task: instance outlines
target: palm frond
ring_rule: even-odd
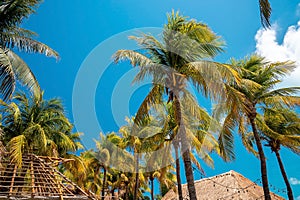
[[[22,85],[24,85],[30,89],[35,95],[39,95],[41,94],[41,90],[38,82],[35,76],[27,64],[17,55],[13,52],[9,50],[8,50],[7,54],[9,58],[15,75],[18,80],[19,81],[20,81]]]
[[[216,100],[223,98],[222,94],[225,94],[224,87],[224,82],[239,82],[240,79],[238,73],[234,70],[228,65],[215,62],[211,61],[198,61],[189,63],[182,69],[183,73],[187,75],[192,83],[196,87],[198,91],[202,92],[205,96],[209,96]]]
[[[1,36],[1,42],[3,47],[10,49],[16,48],[20,51],[23,51],[27,53],[38,53],[43,54],[49,57],[53,57],[57,59],[59,59],[59,54],[54,50],[45,44],[41,42],[35,40],[30,37],[25,36],[21,35],[18,33],[13,34],[11,33],[2,33]],[[29,34],[28,30],[26,33],[22,33],[25,35],[25,34]]]
[[[149,116],[149,112],[151,105],[157,104],[161,104],[163,102],[162,97],[163,91],[164,93],[164,88],[160,85],[154,85],[151,90],[141,104],[138,110],[134,119],[134,121],[137,125],[141,125]]]
[[[26,137],[24,135],[20,135],[11,139],[7,145],[10,152],[11,158],[13,162],[15,162],[18,167],[21,167],[22,165],[22,158],[24,147],[26,144]]]
[[[200,163],[199,163],[197,159],[191,151],[190,153],[190,157],[192,162],[200,171],[204,176],[205,174],[205,172]]]
[[[234,114],[232,113],[231,113],[227,115],[224,121],[223,126],[219,134],[218,140],[220,151],[221,157],[226,161],[230,161],[235,159],[234,146],[234,139],[233,135],[234,129],[236,125],[236,121],[234,120],[235,116],[231,116]]]
[[[113,56],[114,62],[117,63],[123,60],[129,60],[131,65],[135,67],[138,66],[145,66],[153,64],[152,60],[147,57],[144,55],[135,51],[131,50],[118,50]]]
[[[11,60],[6,53],[1,47],[0,49],[0,80],[1,84],[0,87],[0,91],[4,97],[3,99],[6,100],[10,98],[11,98],[13,91],[14,93],[16,82],[15,77],[12,65]]]
[[[30,14],[34,13],[36,8],[42,0],[29,0],[24,1],[14,0],[2,0],[0,4],[0,16],[1,20],[0,25],[0,30],[7,29],[11,27],[18,26],[20,25],[24,18],[28,18]]]
[[[276,95],[274,96],[265,98],[263,103],[267,105],[276,105],[278,107],[282,107],[284,105],[291,107],[298,106],[300,105],[300,97],[298,96],[286,96]]]
[[[262,25],[264,26],[262,27],[269,28],[271,26],[270,21],[271,12],[272,10],[270,4],[268,0],[259,0],[260,16]]]

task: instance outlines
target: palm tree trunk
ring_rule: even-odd
[[[112,200],[118,199],[115,197],[115,188],[112,188],[111,192],[112,198]]]
[[[269,187],[268,181],[267,172],[266,160],[261,142],[256,126],[255,121],[255,117],[249,117],[253,132],[256,143],[256,144],[258,151],[260,160],[261,170],[261,174],[263,186],[264,196],[265,196],[265,200],[271,200],[270,192]]]
[[[289,200],[293,200],[294,199],[293,196],[292,189],[288,180],[288,178],[286,172],[284,168],[283,161],[282,163],[281,157],[278,150],[275,151],[275,152],[279,166],[280,166],[281,173],[285,182],[287,188],[288,196]]]
[[[137,195],[139,187],[139,157],[138,153],[135,152],[135,162],[136,160],[135,165],[135,175],[136,173],[135,182],[134,194],[133,199],[135,200],[137,199]]]
[[[188,141],[187,142],[187,138],[185,126],[182,118],[181,109],[181,104],[177,96],[175,95],[174,99],[175,111],[176,112],[175,117],[177,122],[179,126],[179,132],[176,134],[179,134],[181,141],[181,150],[183,157],[184,165],[185,169],[185,173],[187,181],[189,196],[190,199],[193,200],[197,200],[196,191],[194,183],[194,180],[192,166],[190,155],[190,145]]]
[[[154,200],[154,179],[151,173],[150,179],[151,187],[150,185],[151,189],[151,200]]]
[[[173,143],[175,151],[176,167],[176,174],[177,182],[178,192],[178,196],[179,200],[183,200],[182,187],[181,181],[180,170],[180,164],[178,152],[178,143],[177,141]]]
[[[104,169],[103,174],[103,181],[102,192],[101,197],[102,195],[101,199],[104,200],[105,198],[105,193],[106,185],[107,171],[105,166],[103,166],[103,171]]]

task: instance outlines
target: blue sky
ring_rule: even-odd
[[[39,55],[20,54],[31,67],[45,93],[45,98],[59,97],[63,100],[69,117],[76,125],[77,130],[84,133],[83,142],[87,148],[93,147],[92,138],[97,138],[100,130],[104,132],[115,131],[123,124],[126,113],[134,114],[142,98],[146,94],[147,81],[138,86],[132,86],[130,82],[135,72],[128,63],[118,65],[112,64],[111,55],[114,50],[120,48],[136,48],[135,44],[127,40],[127,36],[142,31],[157,33],[166,21],[166,13],[172,10],[180,10],[182,14],[208,24],[211,29],[226,41],[226,51],[215,59],[220,62],[226,62],[231,58],[239,59],[256,51],[271,60],[281,60],[292,59],[300,63],[300,34],[298,21],[300,21],[300,6],[296,0],[284,1],[270,0],[273,10],[271,21],[272,29],[267,31],[261,30],[258,1],[248,0],[214,0],[210,1],[192,0],[139,1],[135,0],[118,1],[114,0],[45,0],[38,9],[36,14],[25,20],[23,26],[38,33],[38,39],[58,51],[61,57],[59,61]],[[237,137],[236,144],[236,162],[226,163],[216,157],[214,170],[205,167],[207,177],[228,171],[232,169],[253,180],[260,178],[259,162],[256,158],[245,151]],[[295,197],[300,196],[300,173],[299,157],[283,149],[282,156],[288,175],[294,178],[293,186]],[[268,170],[270,183],[277,188],[285,188],[274,156],[266,149],[268,160]],[[289,85],[300,85],[298,78],[299,69],[284,84]],[[195,173],[196,180],[200,178],[199,174]]]

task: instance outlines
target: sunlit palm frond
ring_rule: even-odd
[[[29,37],[21,35],[25,33],[17,33],[11,34],[13,33],[6,34],[8,33],[2,33],[1,35],[2,39],[1,42],[3,47],[10,49],[16,48],[20,51],[23,51],[27,53],[36,53],[43,54],[49,57],[53,57],[57,59],[59,58],[59,54],[54,50],[45,44],[41,42],[35,40]]]
[[[200,171],[204,176],[205,174],[205,172],[201,165],[197,159],[191,151],[190,153],[190,157],[192,162]]]
[[[196,62],[187,63],[182,70],[183,72],[190,80],[197,89],[198,91],[202,92],[205,96],[209,96],[218,101],[220,98],[224,98],[224,79],[226,82],[239,81],[239,76],[236,71],[232,69],[229,65],[219,63],[211,61],[198,61]]]
[[[149,112],[151,105],[156,104],[162,104],[163,101],[162,96],[164,89],[161,85],[154,85],[151,90],[141,104],[136,114],[136,116],[134,119],[135,123],[139,125],[141,125],[145,119],[149,117]]]
[[[11,139],[7,145],[10,152],[11,158],[13,162],[15,162],[18,167],[21,167],[22,165],[22,158],[23,152],[25,148],[24,146],[26,145],[26,137],[24,135],[20,135]]]
[[[23,85],[24,85],[32,90],[35,95],[40,95],[41,91],[40,87],[37,80],[35,76],[27,64],[17,55],[13,52],[9,50],[8,50],[7,54],[10,59],[11,64],[15,75],[18,80]]]
[[[226,161],[234,160],[235,159],[234,146],[234,139],[233,135],[234,129],[236,125],[236,121],[234,119],[233,113],[229,113],[224,120],[222,129],[221,130],[218,137],[218,141],[220,150],[221,157]]]
[[[265,98],[263,103],[267,105],[276,105],[278,107],[283,107],[281,106],[286,105],[290,107],[299,106],[300,104],[300,97],[298,96],[289,96],[273,95],[275,96],[267,97]]]
[[[131,50],[118,50],[113,56],[114,62],[117,63],[123,60],[129,60],[132,66],[136,67],[137,66],[145,66],[153,64],[153,61],[146,56],[138,52]]]
[[[11,98],[12,94],[15,89],[16,79],[15,81],[15,76],[10,58],[8,56],[6,51],[1,48],[0,49],[0,79],[1,83],[0,87],[0,91],[4,97],[3,99],[6,100],[10,98]]]

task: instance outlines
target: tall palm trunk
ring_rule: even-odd
[[[178,142],[177,140],[173,143],[175,151],[176,167],[176,174],[177,182],[178,192],[178,196],[179,200],[183,200],[182,187],[181,181],[180,170],[180,162],[178,152]]]
[[[136,151],[135,149],[135,162],[136,160],[135,165],[135,181],[134,194],[133,199],[135,200],[137,199],[137,195],[139,187],[139,156],[137,152]]]
[[[283,161],[282,163],[281,157],[278,150],[275,150],[275,152],[279,166],[280,166],[281,173],[283,177],[287,188],[288,196],[289,200],[293,200],[294,199],[293,196],[292,190],[289,182],[288,179],[286,172],[284,168]]]
[[[259,155],[261,168],[261,174],[263,186],[264,196],[265,196],[265,200],[271,200],[270,192],[269,187],[268,181],[267,172],[266,160],[261,142],[256,126],[255,122],[256,112],[252,112],[254,113],[250,116],[249,117],[255,140]]]
[[[179,100],[177,95],[176,94],[174,98],[175,112],[176,112],[175,116],[177,123],[179,126],[179,131],[181,142],[181,149],[183,157],[184,165],[185,169],[185,173],[187,181],[189,196],[190,199],[193,200],[197,200],[196,191],[194,183],[194,180],[192,166],[190,155],[190,145],[187,139],[186,131],[184,123],[182,118],[181,109],[181,104]]]
[[[106,182],[107,178],[107,171],[106,166],[103,166],[103,181],[102,192],[101,197],[102,195],[101,199],[104,200],[105,198],[105,194],[106,184],[107,180]]]
[[[151,187],[150,185],[151,189],[151,200],[154,200],[154,178],[152,174],[150,176],[150,183]]]

